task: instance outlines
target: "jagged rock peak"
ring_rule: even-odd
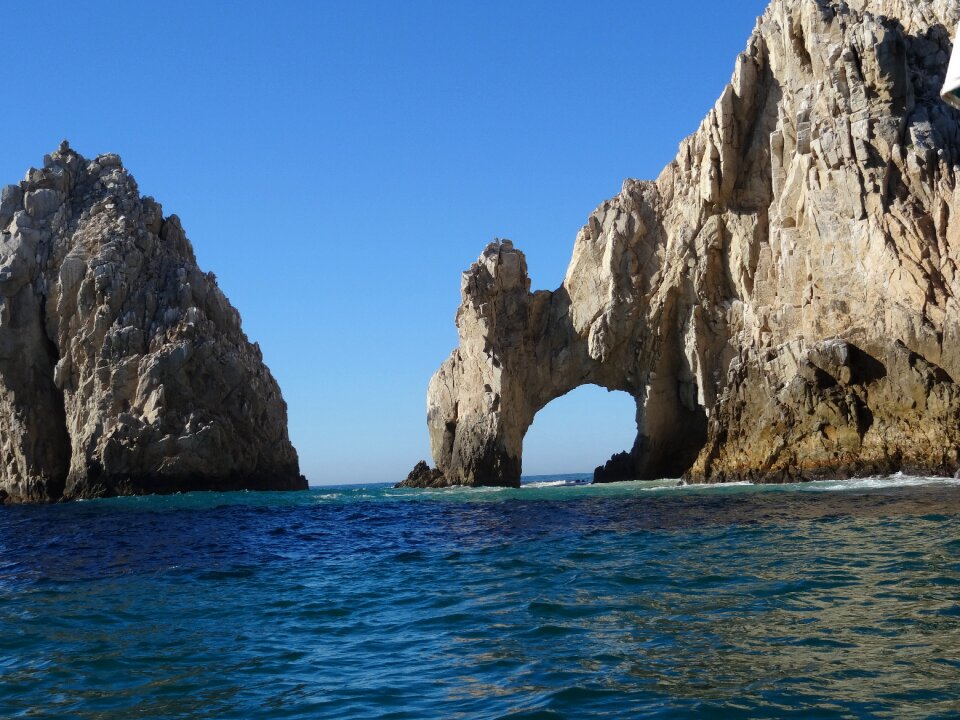
[[[19,183],[3,188],[0,202],[0,501],[22,502],[199,489],[306,488],[286,427],[286,406],[256,344],[251,344],[241,329],[240,318],[210,275],[199,270],[192,247],[176,215],[164,217],[160,203],[140,195],[135,181],[114,153],[86,160],[65,142]]]
[[[691,480],[785,480],[905,470],[954,474],[960,462],[960,277],[959,114],[939,99],[960,7],[954,0],[774,0],[759,20],[727,86],[698,130],[680,144],[679,153],[654,182],[626,181],[620,194],[598,207],[577,236],[564,284],[555,291],[530,293],[523,254],[511,246],[491,245],[465,275],[457,319],[460,345],[429,382],[427,417],[435,465],[452,484],[517,484],[520,476],[523,437],[536,412],[553,399],[584,383],[629,392],[637,402],[637,438],[632,448],[599,471],[598,479],[686,476]]]

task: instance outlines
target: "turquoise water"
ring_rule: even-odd
[[[674,487],[675,483],[567,484],[576,477],[557,477],[514,490],[397,491],[381,486],[324,488],[293,494],[232,493],[104,500],[53,507],[0,507],[0,718],[156,718],[956,718],[960,710],[960,482],[889,478],[783,487]]]

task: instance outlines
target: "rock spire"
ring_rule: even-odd
[[[64,142],[21,182],[3,189],[0,205],[0,501],[29,502],[201,489],[297,489],[307,487],[286,431],[286,405],[256,346],[241,331],[240,317],[217,286],[213,275],[201,271],[177,216],[164,216],[159,202],[139,194],[136,182],[113,153],[86,160]]]

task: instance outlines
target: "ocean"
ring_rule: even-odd
[[[679,486],[674,482],[583,485],[583,475],[531,479],[520,489],[394,490],[385,485],[326,487],[299,493],[207,493],[100,500],[61,505],[0,507],[0,718],[134,719],[138,718],[514,718],[960,718],[960,481],[897,477],[783,486]]]

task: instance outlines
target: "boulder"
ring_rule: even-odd
[[[406,488],[420,488],[418,489],[447,487],[449,484],[443,474],[438,470],[430,468],[426,461],[419,461],[405,479],[394,486],[395,489]]]

